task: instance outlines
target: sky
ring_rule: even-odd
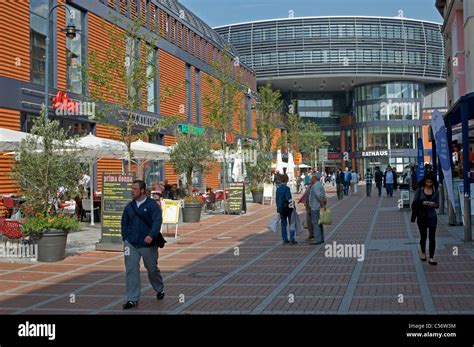
[[[288,17],[289,11],[294,11],[294,17],[315,16],[356,15],[394,17],[399,15],[399,10],[403,10],[404,17],[431,21],[441,23],[443,19],[435,7],[435,0],[178,0],[185,6],[212,27],[236,23],[266,19],[283,18]]]

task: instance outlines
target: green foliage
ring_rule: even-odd
[[[188,185],[188,193],[192,192],[192,181],[193,173],[198,172],[205,174],[211,169],[211,165],[214,160],[211,142],[203,136],[197,135],[176,133],[177,143],[171,148],[169,163],[173,165],[175,173],[179,175],[184,174]]]
[[[328,148],[329,144],[326,139],[322,132],[321,128],[315,123],[311,121],[305,120],[300,122],[298,134],[299,134],[299,149],[302,154],[314,157],[315,150],[319,150],[321,148]]]
[[[40,237],[46,231],[52,229],[57,229],[67,231],[78,229],[80,225],[76,217],[77,216],[65,216],[62,214],[53,215],[55,214],[48,214],[44,215],[37,212],[35,216],[30,216],[22,225],[22,230],[25,235],[30,235],[36,237]]]
[[[82,171],[78,159],[80,151],[64,151],[64,143],[68,142],[72,148],[77,140],[67,135],[67,130],[62,128],[58,121],[46,119],[44,107],[39,117],[33,121],[32,134],[41,136],[43,140],[34,136],[28,136],[21,142],[17,150],[17,160],[14,166],[12,175],[20,188],[22,194],[30,208],[36,212],[45,215],[49,212],[52,206],[52,201],[61,186],[73,193],[77,191],[78,183]]]
[[[117,127],[120,133],[120,140],[127,145],[129,158],[134,157],[131,148],[131,142],[174,125],[178,122],[178,109],[176,115],[158,119],[155,124],[142,131],[142,125],[137,124],[136,119],[138,112],[142,110],[145,101],[147,106],[155,105],[156,99],[146,97],[142,92],[149,83],[153,83],[157,75],[157,66],[155,54],[155,47],[157,47],[157,40],[143,28],[144,22],[140,20],[134,21],[132,25],[126,24],[126,30],[119,29],[117,24],[122,20],[118,17],[114,17],[115,24],[105,29],[108,33],[110,45],[107,45],[104,53],[92,49],[89,53],[87,66],[82,67],[84,82],[89,84],[89,99],[97,104],[96,111],[96,121],[105,125]],[[160,102],[164,101],[173,95],[182,85],[171,87],[163,84],[160,94]],[[129,160],[129,171],[131,164]]]
[[[242,104],[244,96],[245,88],[240,82],[242,78],[241,72],[235,72],[234,60],[231,55],[229,48],[225,46],[221,59],[211,63],[216,80],[208,76],[206,81],[210,87],[211,93],[206,93],[203,97],[203,105],[209,112],[209,119],[210,125],[218,131],[218,136],[222,136],[222,132],[232,132],[233,127],[232,122],[232,117],[237,116],[242,130],[246,128],[243,120],[245,119],[245,111],[243,107],[239,109]]]
[[[245,162],[247,174],[247,177],[250,183],[250,190],[256,190],[262,188],[262,184],[271,182],[271,165],[272,161],[271,157],[271,153],[266,153],[262,151],[259,143],[250,144],[246,143],[243,148],[247,151],[257,151],[256,162],[247,161]]]
[[[279,90],[273,91],[271,87],[271,83],[267,82],[265,86],[260,86],[258,93],[258,103],[256,124],[256,128],[261,150],[265,153],[270,153],[272,149],[271,147],[272,141],[273,133],[277,126],[282,123],[281,114],[283,106],[283,102],[281,98],[281,94]]]

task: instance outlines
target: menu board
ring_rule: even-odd
[[[243,210],[245,213],[246,211],[245,186],[244,182],[235,182],[230,184],[229,190],[228,203],[228,214],[241,214]]]
[[[132,200],[131,193],[131,189],[134,176],[110,175],[104,174],[102,182],[102,234],[101,243],[122,243],[121,230],[121,220],[123,211],[126,205]]]
[[[162,207],[163,209],[162,214],[163,212],[163,224],[177,224],[179,220],[179,214],[181,203],[180,201],[171,200],[167,200],[165,199],[164,198]]]

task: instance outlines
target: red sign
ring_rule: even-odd
[[[234,142],[234,135],[232,133],[228,132],[226,132],[225,135],[225,140],[227,144],[233,144]]]
[[[53,99],[53,105],[52,103],[53,108],[65,111],[71,111],[77,113],[79,113],[79,102],[70,100],[68,94],[64,92],[60,91],[59,90],[57,94]]]

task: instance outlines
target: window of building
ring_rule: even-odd
[[[126,43],[126,49],[125,63],[127,67],[127,73],[131,81],[133,72],[135,68],[135,64],[139,63],[138,56],[138,48],[139,42],[135,39],[128,37]],[[133,98],[139,91],[135,85],[132,80],[129,86],[128,94]]]
[[[76,28],[80,30],[76,35],[74,39],[66,38],[66,76],[67,90],[73,93],[80,94],[84,93],[82,68],[84,64],[84,47],[85,47],[83,30],[84,26],[84,13],[78,9],[68,6],[71,12],[70,21]]]
[[[147,112],[156,112],[157,108],[157,92],[156,94],[157,88],[157,74],[156,63],[157,53],[156,49],[151,49],[149,46],[147,49],[147,64],[146,68],[147,80]]]
[[[30,3],[30,78],[31,82],[44,85],[45,83],[45,75],[46,45],[46,36],[47,18],[50,6],[48,0],[31,0]]]

